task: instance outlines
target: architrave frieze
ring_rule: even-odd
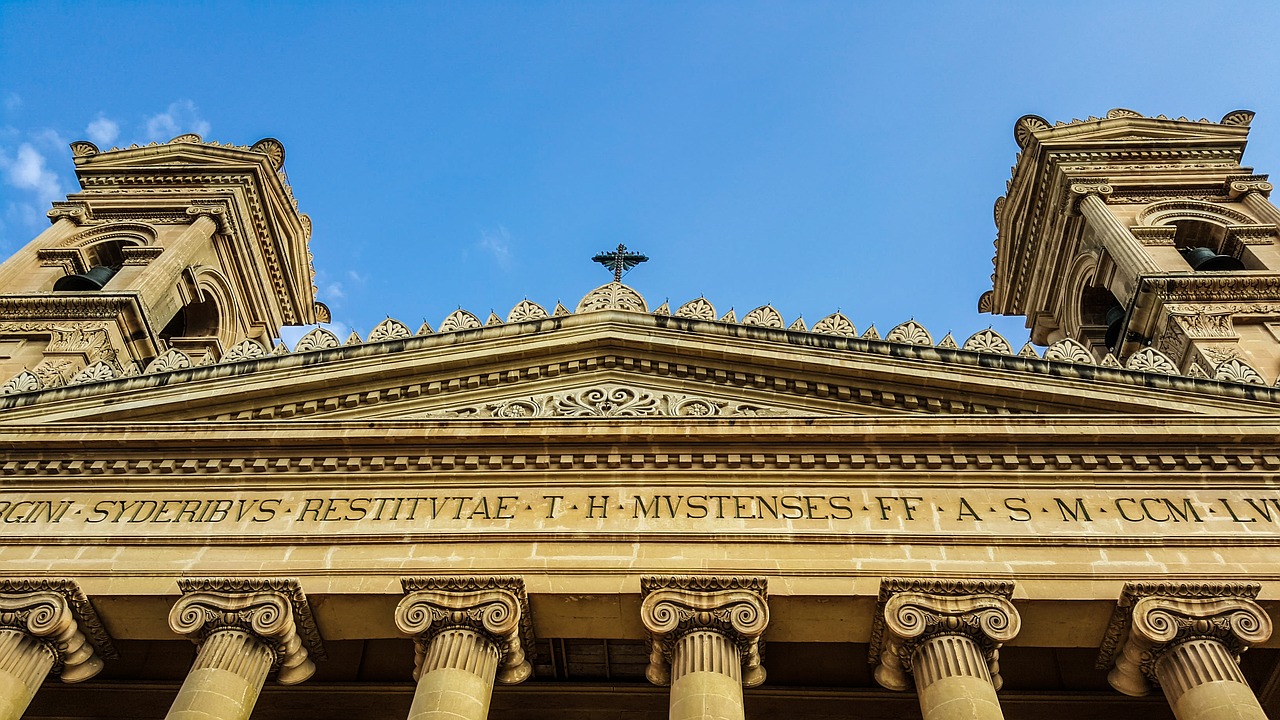
[[[1143,277],[1141,283],[1152,290],[1158,299],[1167,303],[1212,303],[1216,305],[1223,303],[1280,303],[1280,275],[1258,272],[1242,271],[1240,272],[1203,273],[1180,275],[1163,275]]]

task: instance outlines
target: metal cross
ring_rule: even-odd
[[[624,271],[629,271],[637,265],[649,260],[648,256],[633,252],[628,252],[624,244],[619,244],[615,250],[600,253],[593,257],[593,261],[599,263],[612,270],[614,274],[614,282],[620,282]]]

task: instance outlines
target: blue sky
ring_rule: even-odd
[[[389,315],[415,327],[425,319],[434,326],[454,308],[503,315],[525,297],[551,308],[558,299],[569,306],[610,276],[588,258],[621,242],[652,257],[624,279],[654,305],[706,296],[721,313],[772,303],[789,323],[801,314],[809,324],[840,308],[862,332],[873,321],[882,332],[913,316],[939,337],[951,330],[959,341],[991,324],[1016,343],[1026,339],[1023,320],[977,315],[976,298],[990,286],[994,199],[1003,192],[1014,157],[1013,122],[1027,112],[1062,121],[1125,107],[1147,114],[1217,118],[1240,107],[1258,111],[1246,163],[1280,173],[1279,10],[1273,3],[690,2],[330,3],[0,3],[0,253],[9,254],[45,226],[47,204],[76,188],[67,142],[84,138],[106,146],[167,139],[187,131],[244,145],[272,135],[287,147],[286,167],[302,210],[311,214],[320,299],[331,305],[339,332],[368,330]]]

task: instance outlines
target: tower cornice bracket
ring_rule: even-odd
[[[690,632],[707,631],[723,634],[737,646],[742,667],[742,685],[752,688],[764,682],[765,672],[762,666],[761,639],[769,621],[767,598],[767,582],[764,578],[705,576],[649,576],[642,578],[641,618],[649,635],[650,662],[645,674],[654,685],[670,684],[671,665],[676,641]]]
[[[407,577],[400,580],[406,594],[396,607],[395,622],[399,631],[414,638],[416,649],[415,672],[417,676],[432,638],[444,630],[464,629],[476,632],[494,644],[500,657],[496,680],[504,684],[516,684],[532,675],[532,666],[527,656],[533,645],[532,625],[523,580],[518,577]]]
[[[1003,644],[1016,636],[1020,628],[1020,615],[1010,601],[1014,585],[1009,581],[965,580],[884,579],[881,585],[878,611],[872,628],[870,662],[877,665],[874,678],[884,687],[897,690],[908,690],[913,684],[911,677],[916,650],[927,641],[941,636],[958,635],[973,641],[986,661],[993,685],[997,690],[1001,686],[997,652]]]

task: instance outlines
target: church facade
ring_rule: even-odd
[[[1217,122],[1147,117],[1121,109],[1057,125],[1029,115],[1014,126],[1019,153],[1006,194],[997,201],[993,286],[978,310],[1027,317],[1034,344],[1018,348],[990,329],[960,340],[908,322],[881,334],[836,312],[809,326],[766,305],[738,317],[703,298],[657,307],[615,278],[570,308],[523,301],[504,317],[460,311],[416,329],[389,318],[364,338],[315,329],[290,349],[277,342],[280,326],[327,322],[312,285],[308,220],[290,191],[279,141],[227,146],[187,134],[164,144],[108,150],[72,143],[82,191],[53,206],[50,226],[0,268],[0,718],[411,718],[415,720],[586,718],[1036,718],[1121,717],[1203,720],[1280,717],[1280,483],[1280,218],[1266,177],[1241,164],[1252,113],[1237,111]]]

